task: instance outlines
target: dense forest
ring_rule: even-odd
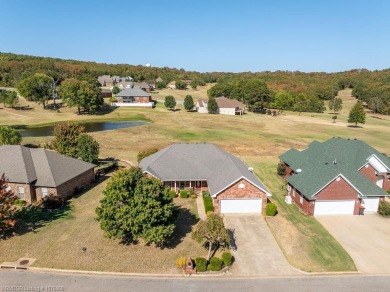
[[[335,73],[314,72],[306,73],[297,71],[253,72],[230,73],[226,72],[214,72],[202,73],[167,67],[161,68],[129,65],[125,64],[109,64],[52,58],[31,56],[8,53],[0,53],[0,86],[16,87],[24,79],[36,73],[43,73],[60,82],[69,78],[90,81],[96,81],[97,75],[108,75],[131,76],[136,81],[154,81],[158,76],[166,82],[177,80],[197,80],[201,83],[219,83],[209,91],[209,96],[223,95],[241,100],[247,104],[250,109],[265,107],[275,107],[288,110],[307,111],[315,111],[319,112],[324,110],[324,101],[332,99],[340,89],[352,88],[355,96],[364,102],[375,112],[385,114],[390,114],[390,69],[371,71],[364,69],[359,69]]]

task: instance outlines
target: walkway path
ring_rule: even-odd
[[[198,211],[199,218],[203,220],[206,220],[207,216],[205,210],[203,199],[203,198],[201,194],[197,196],[196,200]]]

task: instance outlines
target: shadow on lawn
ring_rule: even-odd
[[[38,233],[38,229],[46,225],[55,220],[68,217],[70,220],[71,216],[71,207],[69,202],[60,208],[55,210],[51,210],[45,209],[39,206],[34,206],[22,207],[19,211],[16,216],[17,222],[16,226],[12,229],[7,230],[2,234],[1,238],[5,239],[9,238],[13,236],[22,235],[31,232]]]
[[[181,243],[186,236],[192,231],[192,227],[197,223],[199,219],[192,213],[191,213],[189,209],[181,207],[177,207],[178,216],[176,220],[176,225],[175,230],[172,236],[172,239],[167,243],[165,247],[168,248],[174,248]]]

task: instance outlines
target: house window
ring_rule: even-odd
[[[11,188],[8,184],[5,189],[6,193],[7,192],[11,191]]]
[[[48,189],[46,187],[42,187],[41,190],[42,198],[46,197],[48,194]]]
[[[185,182],[184,181],[180,181],[179,184],[179,189],[181,190],[185,189]]]
[[[304,196],[300,195],[300,204],[303,204],[303,197]]]
[[[18,195],[19,199],[24,200],[25,200],[25,189],[24,187],[20,187],[19,185],[18,190]]]

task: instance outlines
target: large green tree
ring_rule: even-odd
[[[293,108],[295,100],[293,95],[291,93],[284,91],[280,91],[275,94],[274,101],[272,107],[283,110],[290,110]]]
[[[183,90],[185,90],[187,88],[187,84],[184,82],[180,80],[179,80],[177,81],[176,82],[176,89]]]
[[[341,98],[338,98],[336,97],[332,99],[329,102],[329,109],[334,111],[333,112],[335,115],[337,111],[338,112],[341,111],[343,102]]]
[[[77,106],[78,114],[81,114],[82,109],[90,113],[94,113],[103,105],[104,101],[101,94],[101,89],[96,86],[96,85],[86,81],[82,81],[72,78],[64,80],[59,88],[59,93],[64,102],[70,107]]]
[[[208,100],[207,107],[209,115],[210,114],[216,114],[218,113],[218,109],[219,109],[218,105],[214,97],[210,97]]]
[[[352,108],[349,113],[348,122],[351,123],[355,123],[355,128],[359,122],[360,123],[364,124],[365,122],[366,115],[363,104],[361,101],[358,101]]]
[[[195,227],[192,232],[192,237],[208,249],[208,261],[211,257],[213,250],[215,254],[215,251],[220,247],[228,247],[230,243],[230,239],[227,230],[224,225],[223,218],[219,215],[213,213],[208,215],[206,220],[201,220]]]
[[[99,154],[99,144],[94,138],[89,135],[85,134],[81,134],[78,139],[77,142],[77,154],[78,158],[86,162],[93,163],[97,163]]]
[[[194,98],[190,95],[186,95],[186,96],[184,100],[184,108],[188,111],[192,110],[193,109],[195,105],[193,99]]]
[[[0,145],[17,145],[21,143],[22,139],[22,138],[19,131],[11,127],[7,126],[0,126]]]
[[[53,79],[45,74],[37,73],[24,79],[20,82],[17,88],[20,94],[25,97],[29,100],[42,104],[45,110],[48,100],[52,97],[52,87]]]
[[[171,110],[173,110],[176,106],[176,102],[175,98],[171,95],[169,95],[165,97],[165,99],[164,103],[165,107]]]
[[[169,195],[169,189],[162,184],[162,182],[156,179],[146,177],[139,168],[131,168],[131,169],[120,171],[116,173],[103,191],[104,197],[100,202],[100,206],[96,209],[97,219],[102,229],[109,238],[114,238],[121,239],[125,242],[138,241],[141,237],[147,245],[153,243],[162,248],[169,240],[174,232],[176,215],[174,211],[173,199]]]
[[[64,155],[71,157],[78,158],[78,140],[80,136],[84,133],[85,128],[79,124],[72,122],[63,122],[58,124],[54,128],[54,139],[51,144],[51,147],[56,151]]]
[[[114,87],[113,85],[112,92],[114,95],[115,95],[119,93],[121,91],[119,87],[115,85]]]
[[[1,174],[0,179],[0,239],[4,231],[14,226],[16,222],[15,217],[17,210],[14,203],[17,199],[17,197],[12,191],[7,188],[7,182],[4,174]]]

